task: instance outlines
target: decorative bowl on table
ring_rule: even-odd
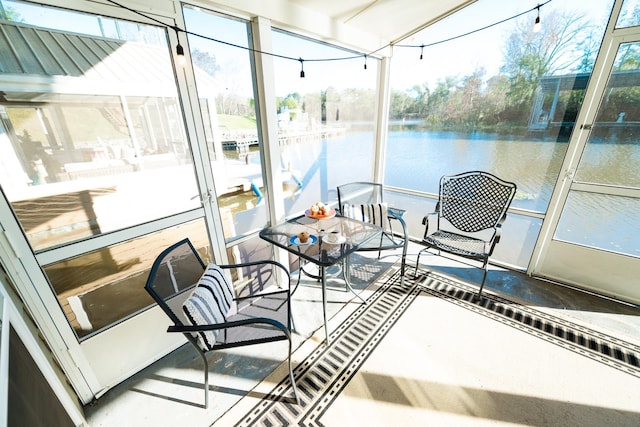
[[[331,209],[325,214],[319,214],[321,213],[315,214],[310,211],[311,210],[306,210],[305,212],[305,216],[316,219],[328,219],[333,217],[337,214],[336,213],[335,209]]]
[[[328,206],[321,202],[317,202],[304,212],[306,217],[317,219],[326,219],[334,217],[336,213],[335,209],[332,209]]]

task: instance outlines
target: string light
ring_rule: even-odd
[[[533,30],[535,33],[539,32],[541,28],[540,15],[540,5],[538,5],[537,8],[537,16],[534,23]]]
[[[181,66],[184,66],[186,62],[184,50],[183,46],[180,43],[179,38],[178,27],[174,25],[174,29],[176,32],[176,37],[177,41],[176,52],[178,64]]]
[[[378,53],[387,47],[386,45],[379,48],[366,54],[360,54],[351,56],[331,58],[303,59],[262,51],[220,40],[181,29],[176,25],[168,27],[173,29],[177,32],[183,32],[188,35],[201,38],[234,47],[246,50],[254,53],[267,55],[284,59],[300,61],[301,66],[300,77],[305,78],[304,65],[304,61],[323,62],[331,61],[348,60],[364,57],[364,69],[367,69],[366,61],[368,56]],[[539,31],[540,25],[540,8],[553,0],[547,0],[531,9],[494,23],[450,38],[427,44],[415,45],[391,44],[392,47],[421,48],[420,59],[423,59],[424,48],[461,38],[517,18],[530,12],[536,9],[538,14],[535,21],[534,31]],[[168,26],[163,22],[139,11],[132,9],[113,0],[106,0],[109,2],[121,8],[141,16],[162,26]],[[185,61],[184,49],[178,40],[176,48],[176,55],[179,63],[183,64]]]
[[[514,19],[529,13],[535,10],[539,11],[541,7],[551,2],[553,0],[547,0],[547,1],[525,11],[510,17],[503,19],[499,21],[477,29],[455,36],[435,42],[427,44],[417,45],[409,45],[399,44],[393,45],[396,47],[419,48],[429,47],[454,40],[479,32],[498,25],[503,23]]]

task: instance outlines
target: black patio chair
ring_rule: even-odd
[[[489,259],[501,237],[501,228],[506,218],[507,211],[516,193],[516,184],[501,179],[492,174],[481,171],[472,171],[444,177],[440,179],[438,200],[435,212],[424,217],[425,232],[422,242],[427,247],[419,251],[416,263],[416,274],[421,253],[434,248],[440,256],[443,252],[482,262],[483,276],[478,294],[480,298],[486,279]]]
[[[378,251],[378,258],[381,258],[381,251],[402,248],[401,263],[401,277],[404,278],[408,240],[408,233],[406,224],[403,218],[404,210],[388,206],[383,200],[383,184],[368,182],[353,182],[337,186],[338,207],[342,215],[381,226],[383,230],[380,238],[371,240],[358,251]]]
[[[173,322],[167,331],[181,333],[196,348],[204,363],[205,408],[208,408],[208,363],[206,354],[214,350],[264,343],[288,339],[288,368],[296,402],[299,402],[291,361],[292,343],[291,339],[290,288],[240,297],[236,297],[233,285],[225,276],[224,270],[235,268],[260,267],[255,274],[255,279],[262,282],[257,288],[264,289],[264,285],[276,281],[280,272],[287,277],[290,285],[290,277],[286,268],[277,262],[269,260],[230,265],[205,264],[189,239],[184,239],[167,248],[155,259],[146,283],[145,289]]]

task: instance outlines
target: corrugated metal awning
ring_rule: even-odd
[[[109,95],[169,97],[177,97],[169,48],[162,46],[64,32],[8,21],[0,20],[0,91],[4,92],[6,100],[23,101],[50,98],[46,94]],[[196,69],[199,85],[207,81],[207,92],[215,91],[215,80],[201,70]]]

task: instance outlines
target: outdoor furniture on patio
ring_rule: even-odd
[[[326,268],[336,265],[344,266],[342,271],[348,290],[362,300],[360,296],[356,294],[351,286],[349,278],[349,256],[354,252],[371,240],[375,240],[382,230],[379,226],[336,215],[334,211],[333,216],[322,219],[313,218],[302,215],[288,220],[283,223],[264,228],[260,233],[261,238],[298,256],[300,263],[300,274],[303,274],[303,262],[310,262],[318,267],[319,273],[317,277],[321,281],[322,292],[323,314],[326,342],[330,343],[327,321]],[[302,232],[309,233],[309,241],[301,243],[297,235]]]
[[[417,273],[421,253],[435,248],[439,255],[444,252],[470,259],[481,261],[484,272],[478,295],[482,293],[488,270],[488,261],[501,237],[501,228],[506,218],[507,211],[516,193],[516,184],[501,179],[489,173],[481,171],[471,171],[440,178],[439,197],[434,213],[424,217],[422,224],[426,226],[422,244],[427,246],[418,253],[416,268]]]
[[[388,206],[383,200],[383,184],[368,182],[353,182],[337,186],[338,206],[343,215],[358,220],[372,223],[382,227],[383,231],[378,239],[373,239],[358,249],[360,251],[378,251],[379,259],[383,250],[390,250],[402,248],[401,265],[401,276],[404,278],[408,238],[407,226],[403,218],[404,210]],[[393,227],[394,223],[396,227],[395,232]]]
[[[290,286],[290,275],[284,266],[274,261],[269,260],[230,265],[205,264],[189,239],[184,239],[167,248],[155,259],[146,283],[145,289],[173,322],[167,332],[181,332],[198,351],[204,362],[205,409],[208,407],[208,365],[206,354],[214,350],[284,340],[289,340],[288,361],[289,374],[297,404],[299,400],[292,370],[291,355],[292,349],[289,287],[276,291],[264,292],[238,297],[232,283],[225,277],[225,269],[253,267],[258,289],[264,289],[280,277],[287,277]]]

